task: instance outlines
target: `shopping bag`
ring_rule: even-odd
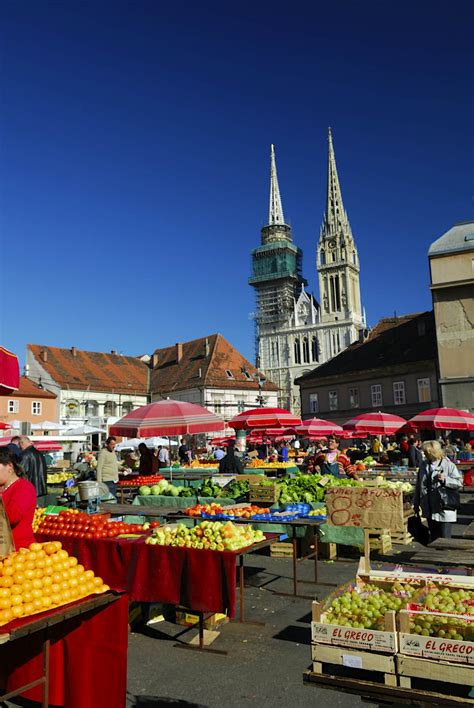
[[[415,540],[425,546],[429,545],[430,537],[429,529],[423,524],[419,515],[415,515],[408,518],[407,527],[408,531]]]

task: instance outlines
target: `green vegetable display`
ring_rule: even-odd
[[[363,486],[362,483],[351,479],[324,476],[317,474],[312,475],[302,475],[292,478],[284,478],[278,482],[281,488],[281,493],[279,499],[280,503],[305,502],[305,503],[320,502],[325,500],[326,489],[341,486],[347,486],[358,487]],[[324,478],[326,484],[321,485],[320,480]]]

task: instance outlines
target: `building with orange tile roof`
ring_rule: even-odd
[[[21,376],[18,389],[5,394],[0,395],[0,422],[11,424],[14,421],[28,422],[32,424],[36,424],[45,421],[57,421],[57,397],[55,393],[47,390],[25,376]]]

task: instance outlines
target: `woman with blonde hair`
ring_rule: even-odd
[[[426,459],[421,464],[418,471],[413,503],[415,514],[419,514],[420,506],[428,522],[431,541],[439,537],[450,538],[452,534],[452,525],[457,519],[457,509],[459,505],[459,495],[458,490],[463,486],[462,477],[455,464],[445,457],[442,447],[438,441],[426,441],[422,447]]]

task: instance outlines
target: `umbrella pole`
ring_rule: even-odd
[[[170,474],[170,483],[172,483],[172,469],[170,453],[171,453],[171,447],[170,436],[167,436],[168,442],[168,452],[169,456]]]

